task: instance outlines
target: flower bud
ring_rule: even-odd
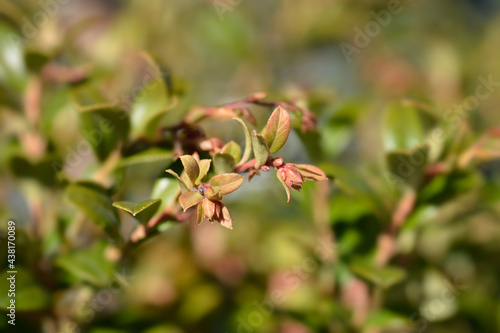
[[[293,189],[298,190],[298,191],[301,189],[304,179],[299,171],[292,165],[288,164],[285,169],[286,171],[286,177],[285,181],[287,185]]]
[[[279,176],[285,183],[289,188],[294,189],[300,191],[304,179],[300,172],[297,170],[293,164],[284,164],[279,168],[278,173]]]
[[[206,197],[211,197],[214,193],[212,186],[206,183],[203,183],[199,185],[198,188],[199,193],[205,196]]]
[[[232,229],[232,221],[234,221],[231,216],[226,206],[222,202],[214,200],[210,200],[205,198],[201,203],[202,207],[202,213],[204,218],[211,222],[216,221],[220,223],[223,226],[227,228]]]
[[[273,159],[273,166],[276,168],[280,168],[283,164],[283,159],[280,157]]]

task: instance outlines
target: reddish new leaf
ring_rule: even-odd
[[[220,224],[225,227],[232,230],[233,229],[232,225],[232,221],[234,221],[231,216],[226,206],[223,206],[221,212],[222,217],[220,219]]]
[[[181,205],[185,212],[188,208],[189,208],[199,203],[203,200],[204,197],[200,193],[192,191],[191,191],[183,193],[180,197],[179,201]]]
[[[202,202],[203,215],[207,220],[211,220],[214,218],[216,205],[215,202],[208,199],[204,199]]]
[[[295,168],[299,171],[306,180],[322,181],[327,180],[327,177],[325,173],[319,168],[315,166],[303,164],[294,164]]]
[[[291,126],[291,122],[289,114],[286,110],[279,106],[273,112],[264,130],[264,137],[268,143],[269,147],[269,153],[272,154],[276,152],[283,147],[289,135]]]

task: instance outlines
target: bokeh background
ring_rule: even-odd
[[[500,163],[500,112],[500,3],[494,0],[390,1],[369,0],[219,1],[58,0],[0,1],[0,147],[1,313],[0,330],[7,332],[174,333],[219,332],[278,332],[282,333],[341,332],[495,333],[500,331]],[[318,118],[317,132],[293,131],[281,155],[288,162],[316,164],[335,180],[316,184],[309,183],[286,204],[285,193],[271,173],[256,178],[225,200],[235,219],[233,231],[205,223],[195,229],[192,223],[166,223],[157,235],[121,260],[119,246],[108,237],[92,216],[82,211],[66,188],[75,181],[90,180],[105,187],[112,200],[149,200],[155,182],[172,163],[171,147],[163,147],[149,158],[124,157],[114,141],[102,156],[84,149],[86,122],[79,114],[82,107],[111,102],[132,110],[143,78],[151,69],[144,59],[154,58],[162,69],[168,89],[167,105],[173,103],[171,112],[154,120],[162,126],[173,125],[195,105],[215,106],[241,99],[255,92],[266,92],[269,100],[288,100],[311,110]],[[9,218],[16,222],[17,311],[15,327],[7,324],[5,305],[8,300],[6,232]],[[244,144],[240,128],[232,122],[209,121],[202,124],[207,135]],[[128,238],[138,222],[120,212],[121,236]],[[261,127],[272,110],[256,107],[255,115]],[[128,124],[117,122],[118,133],[128,133]],[[164,177],[167,187],[176,182]]]

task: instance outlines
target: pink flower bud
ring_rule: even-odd
[[[273,159],[273,166],[276,168],[280,168],[283,164],[283,159],[280,157]]]
[[[284,164],[279,168],[278,173],[279,177],[282,179],[289,188],[294,189],[299,191],[301,189],[304,179],[300,172],[295,168],[293,164]]]

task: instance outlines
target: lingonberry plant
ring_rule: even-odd
[[[224,227],[232,229],[233,219],[228,209],[222,202],[224,196],[238,190],[244,182],[244,174],[248,174],[249,181],[255,176],[259,176],[261,172],[275,171],[277,178],[283,185],[287,196],[287,202],[290,202],[290,189],[300,191],[305,180],[320,181],[328,180],[325,173],[313,165],[286,163],[281,156],[273,156],[285,145],[291,130],[291,118],[289,113],[282,105],[298,113],[301,118],[302,130],[313,129],[316,122],[312,113],[289,103],[281,102],[263,102],[265,94],[257,93],[244,100],[219,107],[195,108],[186,115],[180,124],[165,130],[175,131],[177,135],[184,133],[190,133],[181,137],[189,141],[189,148],[185,148],[186,142],[177,141],[177,153],[183,167],[180,175],[171,169],[165,170],[178,180],[180,191],[178,201],[184,212],[196,206],[196,227],[204,220],[219,222]],[[235,141],[223,142],[216,137],[206,138],[199,126],[207,118],[224,119],[233,119],[239,123],[244,133],[245,143],[243,150]],[[256,128],[256,121],[248,107],[251,103],[268,107],[277,105],[260,134],[254,129],[250,132],[249,125]],[[154,199],[138,203],[123,201],[116,202],[112,205],[135,215],[147,208],[155,209],[160,199]],[[146,222],[149,229],[153,228],[164,219],[158,218]],[[187,149],[190,154],[184,154]]]

